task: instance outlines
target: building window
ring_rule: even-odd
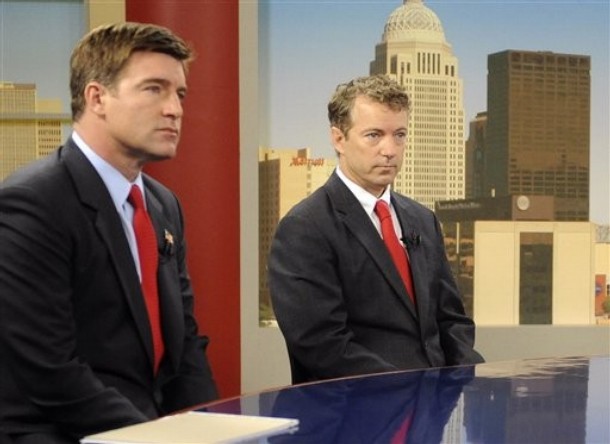
[[[520,280],[519,303],[519,324],[552,324],[553,248],[553,233],[520,233]]]

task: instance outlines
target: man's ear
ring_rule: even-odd
[[[343,147],[345,139],[345,136],[342,130],[332,125],[330,132],[331,142],[336,152],[342,154],[343,152]]]
[[[85,107],[93,112],[94,114],[101,115],[105,113],[104,107],[106,95],[108,94],[107,88],[98,82],[92,81],[87,84],[84,91]]]

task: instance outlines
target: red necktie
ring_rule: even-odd
[[[141,279],[141,283],[150,322],[152,334],[154,350],[154,371],[156,373],[164,351],[164,347],[161,328],[157,281],[158,254],[157,247],[157,240],[153,226],[145,207],[141,191],[137,185],[133,185],[129,195],[128,200],[134,208],[133,225],[136,238],[140,263]]]
[[[375,212],[380,220],[382,236],[404,284],[410,298],[414,302],[415,298],[410,268],[407,255],[405,249],[400,243],[395,232],[388,204],[382,200],[378,200],[375,207]]]
[[[399,428],[394,434],[391,441],[391,444],[403,444],[407,443],[408,433],[411,425],[412,419],[412,413],[409,413],[405,419],[404,419]]]

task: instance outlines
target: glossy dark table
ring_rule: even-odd
[[[603,444],[610,443],[610,356],[594,356],[547,359],[535,359],[482,364],[473,366],[389,373],[341,379],[284,388],[220,401],[202,406],[200,410],[225,413],[295,418],[300,420],[299,431],[270,438],[269,443],[305,443],[309,444],[340,443],[425,443],[553,443],[588,443]]]

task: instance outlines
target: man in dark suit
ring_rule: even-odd
[[[206,355],[207,337],[199,335],[193,312],[193,294],[185,259],[184,221],[178,200],[170,190],[141,171],[145,163],[175,157],[179,139],[186,86],[186,72],[193,51],[168,29],[152,25],[125,23],[100,27],[84,37],[72,53],[70,79],[74,132],[66,144],[49,157],[36,162],[4,181],[0,187],[0,396],[0,430],[17,443],[73,443],[85,435],[141,422],[218,397]],[[151,251],[144,253],[138,228],[132,225],[133,214],[139,211],[152,221]],[[144,197],[145,211],[129,198],[134,185]],[[141,279],[153,287],[141,286]]]
[[[397,83],[383,75],[356,79],[338,87],[328,106],[332,142],[338,157],[338,166],[326,184],[294,207],[279,223],[271,248],[269,260],[269,287],[276,317],[286,341],[294,383],[352,375],[403,369],[448,366],[483,362],[482,358],[474,349],[474,323],[466,315],[446,258],[442,233],[438,221],[432,212],[414,201],[391,191],[391,185],[401,165],[406,144],[409,113],[409,97]],[[402,240],[398,253],[411,269],[401,274],[382,238],[382,226],[374,208],[382,200],[390,210],[396,242]]]

